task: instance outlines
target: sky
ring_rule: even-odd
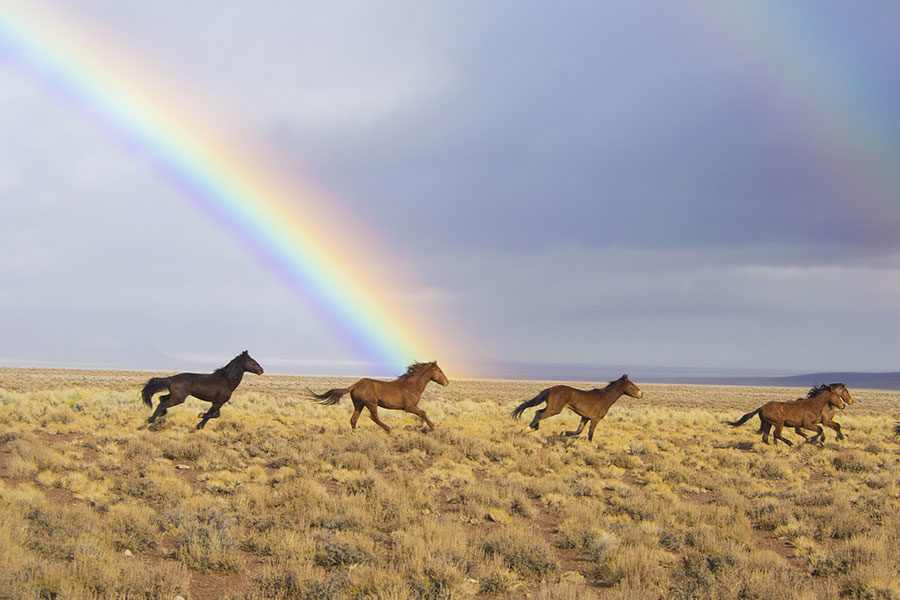
[[[131,89],[152,106],[174,107],[204,136],[277,172],[301,221],[330,223],[325,237],[395,316],[380,323],[385,330],[415,330],[423,360],[438,360],[449,376],[501,376],[510,365],[575,365],[596,366],[598,381],[667,367],[738,372],[894,371],[900,369],[900,5],[894,2],[546,2],[340,1],[209,0],[124,3],[111,0],[35,0],[33,6],[101,49],[99,56],[130,77]],[[384,375],[391,372],[301,277],[286,277],[245,234],[165,170],[166,161],[20,50],[11,39],[12,21],[0,41],[0,365],[212,370],[246,348],[270,373]],[[51,42],[36,17],[37,44]],[[0,16],[16,4],[0,0]]]

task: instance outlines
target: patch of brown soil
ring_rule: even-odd
[[[753,531],[754,545],[759,549],[771,551],[786,559],[790,563],[792,567],[801,567],[802,563],[795,550],[795,546],[790,542],[777,537],[770,532],[754,529]]]
[[[198,467],[196,461],[186,460],[172,460],[172,466],[177,476],[190,486],[195,491],[200,490],[203,486],[199,479],[203,470]]]
[[[249,582],[246,574],[240,573],[221,574],[215,573],[193,573],[191,578],[189,596],[190,600],[216,600],[224,598],[229,598],[244,591],[247,587]]]

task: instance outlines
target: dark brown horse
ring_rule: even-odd
[[[836,431],[838,440],[842,440],[846,437],[842,433],[840,424],[832,419],[836,413],[837,408],[833,405],[829,403],[823,408],[821,422],[824,425]],[[822,385],[810,389],[806,398],[811,398],[830,386]],[[841,398],[849,405],[854,402],[849,392]],[[795,432],[805,439],[809,439],[803,432],[801,427],[795,427]],[[829,384],[833,386],[841,384]]]
[[[629,380],[627,374],[608,384],[604,389],[580,390],[564,385],[558,385],[545,389],[532,399],[522,403],[512,413],[514,418],[519,419],[525,409],[546,402],[546,407],[538,410],[529,426],[537,431],[541,420],[559,414],[565,407],[569,408],[581,417],[581,421],[576,430],[565,432],[569,436],[577,436],[582,432],[587,422],[591,422],[588,433],[588,439],[592,440],[594,430],[597,424],[607,413],[612,404],[623,394],[640,399],[643,395],[641,390]]]
[[[388,433],[391,429],[379,419],[377,412],[378,407],[389,409],[403,410],[417,415],[429,428],[434,429],[434,425],[428,418],[424,410],[417,406],[421,395],[429,381],[433,381],[443,386],[448,385],[449,381],[436,362],[436,361],[424,363],[416,363],[409,366],[405,374],[391,381],[383,381],[366,378],[361,379],[349,387],[332,389],[320,394],[308,392],[323,405],[332,405],[338,403],[341,398],[349,392],[354,406],[354,411],[350,419],[351,427],[355,429],[363,407],[368,409],[371,419]]]
[[[758,414],[762,423],[757,433],[762,433],[763,442],[767,444],[769,431],[774,427],[774,445],[780,440],[791,446],[792,442],[781,435],[784,425],[798,429],[805,429],[818,432],[807,440],[824,442],[824,431],[820,425],[823,421],[823,414],[828,404],[840,409],[854,401],[843,383],[837,383],[818,387],[817,392],[809,397],[790,402],[771,401],[759,408],[746,414],[736,421],[728,423],[736,428]]]
[[[168,409],[185,401],[189,395],[213,404],[206,413],[200,413],[201,420],[196,429],[202,429],[209,419],[220,417],[219,408],[230,399],[233,392],[241,382],[244,371],[262,375],[263,369],[245,350],[226,365],[210,374],[183,373],[169,377],[151,378],[142,390],[143,401],[152,409],[152,396],[159,391],[166,390],[170,392],[160,397],[160,401],[155,411],[148,419],[148,423],[154,422],[157,418],[165,415]]]

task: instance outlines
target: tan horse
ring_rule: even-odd
[[[388,433],[391,429],[378,418],[377,407],[400,410],[416,414],[429,428],[434,429],[434,425],[428,418],[424,410],[417,406],[421,395],[429,381],[433,381],[443,386],[448,385],[449,381],[436,362],[436,361],[425,363],[416,363],[409,366],[405,374],[391,381],[383,381],[366,378],[361,379],[349,387],[332,389],[320,394],[308,392],[323,405],[332,405],[338,403],[341,398],[349,392],[354,406],[354,411],[350,419],[351,427],[355,429],[363,407],[368,409],[371,419]]]
[[[837,408],[833,405],[829,403],[823,408],[821,420],[822,424],[836,431],[838,440],[842,440],[846,437],[842,433],[840,424],[832,419],[836,413]],[[807,394],[807,398],[811,398],[830,386],[823,385],[811,388]],[[853,404],[853,399],[848,392],[842,398],[846,404]],[[802,427],[795,427],[795,432],[806,440],[808,437],[802,431]]]
[[[525,409],[546,402],[546,407],[538,410],[529,426],[537,431],[541,420],[558,414],[567,407],[580,416],[581,421],[576,430],[565,432],[569,436],[578,436],[590,420],[588,439],[592,440],[594,430],[597,424],[607,413],[612,404],[623,394],[640,399],[643,395],[641,390],[629,380],[627,374],[608,384],[604,389],[580,390],[564,385],[558,385],[544,390],[532,399],[522,403],[512,413],[514,418],[519,419]]]
[[[767,444],[769,431],[774,427],[774,444],[778,439],[791,446],[792,442],[781,435],[784,425],[798,429],[805,429],[818,432],[807,440],[824,442],[824,431],[820,424],[823,420],[823,414],[828,404],[840,409],[853,402],[852,397],[844,384],[836,383],[816,388],[820,391],[809,397],[790,402],[772,401],[753,411],[746,414],[736,421],[728,423],[736,427],[741,425],[754,416],[759,415],[761,423],[758,433],[762,433],[763,442]]]

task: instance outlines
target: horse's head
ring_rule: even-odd
[[[443,386],[447,386],[449,384],[449,380],[438,365],[436,360],[429,364],[431,365],[431,380]]]
[[[250,356],[247,350],[244,350],[239,356],[240,364],[244,371],[250,372],[259,375],[263,374],[263,369],[259,363]]]
[[[828,401],[828,405],[829,404],[837,408],[842,409],[847,405],[844,401],[841,394],[836,390],[829,388],[822,393],[827,394]]]
[[[643,398],[643,392],[633,383],[629,380],[627,374],[624,374],[620,379],[625,385],[623,393],[631,397],[636,398]]]
[[[851,405],[854,401],[849,391],[843,383],[838,383],[836,384],[832,384],[828,387],[831,389],[833,395],[838,397],[847,405]]]

